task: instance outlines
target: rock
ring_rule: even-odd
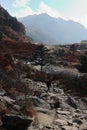
[[[48,93],[51,98],[56,98],[57,96],[57,94],[51,93],[50,92]]]
[[[64,126],[62,125],[67,125],[68,124],[67,121],[68,120],[58,119],[54,121],[56,122],[54,123]]]
[[[56,108],[54,109],[60,108],[60,103],[58,99],[57,101],[53,101],[55,102],[50,104],[51,105],[51,109]]]
[[[16,101],[6,96],[0,96],[0,100],[5,103],[12,104]]]
[[[46,98],[47,97],[47,93],[42,93],[40,96],[40,98],[44,98],[45,97]]]
[[[76,109],[77,109],[77,105],[75,99],[73,97],[69,96],[67,100],[67,102],[68,104]]]
[[[35,110],[38,112],[46,113],[46,114],[50,113],[50,110],[48,109],[43,108],[39,107],[35,107]]]
[[[80,125],[83,123],[81,120],[77,118],[78,119],[74,119],[73,122],[75,122]]]
[[[56,96],[54,93],[54,95],[49,98],[51,98],[49,104],[50,102],[51,109],[56,108],[54,109],[60,108],[60,104],[61,104],[59,99],[57,94]]]
[[[57,110],[57,113],[63,115],[69,115],[71,113],[68,111],[63,111]]]
[[[16,110],[20,110],[20,106],[18,105],[13,105],[13,108]]]
[[[4,115],[3,117],[2,115],[2,120],[3,124],[2,128],[6,128],[8,130],[27,130],[28,126],[30,126],[30,125],[32,121],[33,120],[28,119],[24,119],[18,116],[14,115]]]
[[[44,113],[38,112],[37,114],[39,122],[40,125],[43,126],[47,126],[51,127],[54,119],[54,113],[48,115]]]
[[[3,96],[6,92],[4,89],[0,89],[0,96]]]
[[[73,121],[72,120],[68,120],[68,124],[69,126],[73,126]]]
[[[50,105],[42,99],[38,98],[40,97],[35,96],[31,96],[30,98],[29,96],[29,100],[32,105],[36,107],[40,107],[48,109],[50,109]]]
[[[74,126],[73,127],[71,126],[64,126],[63,125],[62,130],[78,130],[78,128]]]
[[[83,124],[80,125],[80,130],[87,130],[87,120],[85,120],[84,119]]]

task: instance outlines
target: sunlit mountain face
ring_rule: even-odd
[[[18,21],[20,21],[25,25],[26,29],[27,35],[31,36],[34,40],[36,42],[43,42],[49,44],[59,44],[72,43],[81,42],[79,41],[87,39],[87,32],[86,28],[82,25],[78,23],[71,20],[65,20],[61,18],[54,18],[50,16],[47,14],[40,14],[38,15],[30,15],[26,17],[18,19],[20,20]]]

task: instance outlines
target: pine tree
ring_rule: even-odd
[[[48,47],[46,47],[42,44],[40,44],[37,49],[34,53],[35,54],[32,54],[30,61],[33,65],[40,65],[41,71],[42,73],[43,67],[43,66],[50,62],[50,56],[48,52],[50,51],[46,48]]]

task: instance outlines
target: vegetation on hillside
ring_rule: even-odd
[[[32,54],[30,60],[30,62],[34,65],[40,65],[40,69],[42,73],[43,67],[44,66],[48,63],[50,63],[51,59],[49,52],[50,51],[46,48],[48,47],[46,47],[42,44],[38,45],[38,46],[35,52],[33,53]]]
[[[63,73],[63,71],[59,73],[52,73],[51,70],[48,74],[46,70],[44,73],[43,67],[44,67],[49,63],[48,67],[50,68],[51,65],[55,66],[53,67],[58,66],[64,68],[75,69],[75,66],[80,64],[80,68],[81,72],[83,72],[87,73],[87,68],[86,70],[87,61],[86,63],[87,57],[86,53],[83,58],[79,61],[79,57],[81,56],[83,52],[79,51],[78,52],[79,44],[78,46],[72,45],[54,46],[54,48],[48,48],[44,45],[43,44],[37,45],[31,43],[33,43],[31,39],[26,37],[27,36],[23,35],[20,34],[20,30],[23,31],[23,33],[21,34],[24,34],[23,26],[15,19],[8,14],[7,11],[0,7],[0,13],[3,15],[0,15],[1,24],[0,27],[0,72],[1,78],[0,83],[2,87],[9,91],[9,87],[10,89],[12,87],[17,89],[18,90],[22,88],[24,86],[23,90],[24,88],[28,88],[26,86],[26,83],[22,83],[21,79],[21,75],[25,75],[25,77],[29,78],[32,80],[38,81],[45,82],[45,80],[49,78],[53,81],[54,81],[58,80],[62,85],[63,83],[64,88],[68,90],[72,90],[74,92],[81,93],[79,94],[85,95],[87,94],[86,91],[86,84],[87,84],[86,80],[86,76],[74,77],[72,73],[71,72],[71,76],[68,72],[66,75],[65,70]],[[27,64],[27,60],[28,58],[29,62],[34,64],[35,65],[40,65],[41,69],[40,68],[41,72],[36,70],[31,66],[31,67]],[[18,32],[16,27],[15,29],[16,24],[18,25],[19,31]],[[13,21],[12,27],[11,25],[11,21]],[[15,24],[14,28],[13,29],[13,24]],[[10,21],[8,20],[9,17]],[[83,90],[84,92],[81,91]],[[84,72],[83,70],[84,68]]]
[[[77,66],[78,70],[82,73],[87,73],[87,51],[86,53],[80,56],[80,65]]]

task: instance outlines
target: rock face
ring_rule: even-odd
[[[0,5],[0,30],[3,30],[3,26],[7,26],[10,27],[15,31],[21,34],[25,34],[25,28],[23,24],[18,22],[16,18],[15,17],[11,17],[7,11],[2,7]]]
[[[22,23],[18,21],[16,17],[12,17],[7,11],[8,10],[5,10],[1,5],[0,8],[0,40],[4,41],[2,40],[8,40],[18,42],[28,42],[28,41],[32,42],[33,40],[29,37],[28,39],[26,35],[25,27]]]

